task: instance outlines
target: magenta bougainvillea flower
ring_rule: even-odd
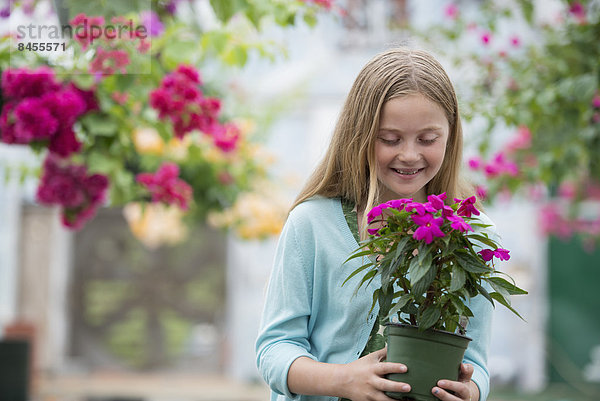
[[[456,4],[452,3],[450,3],[445,7],[444,11],[444,15],[448,18],[452,20],[454,20],[458,18],[459,9],[458,8]]]
[[[600,94],[596,93],[593,98],[592,101],[592,106],[595,108],[600,108]]]
[[[231,123],[226,123],[214,132],[213,136],[215,145],[223,151],[228,152],[232,151],[236,148],[238,141],[240,137],[240,130],[235,124]]]
[[[468,166],[473,170],[478,170],[483,164],[481,157],[477,156],[473,157],[468,160]]]
[[[172,121],[175,136],[181,139],[188,133],[197,130],[212,137],[215,146],[226,152],[236,149],[240,138],[240,129],[232,123],[223,124],[218,120],[221,109],[221,101],[217,98],[204,96],[200,86],[202,82],[199,72],[192,66],[180,65],[175,71],[165,76],[162,81],[160,87],[150,93],[150,104],[159,114],[159,118]]]
[[[156,37],[162,35],[165,29],[164,26],[159,17],[154,11],[146,11],[141,14],[141,19],[142,23],[152,37]]]
[[[90,73],[95,74],[99,73],[104,76],[112,75],[118,72],[123,74],[128,72],[126,68],[130,63],[129,54],[123,50],[106,50],[101,47],[98,47],[94,56],[89,65],[89,69]]]
[[[571,3],[570,2],[569,12],[577,19],[581,22],[581,21],[585,21],[586,17],[586,12],[585,8],[582,4],[581,2],[576,1]]]
[[[10,68],[3,71],[2,76],[2,90],[4,98],[11,98],[19,100],[29,97],[39,97],[46,93],[58,90],[61,86],[56,80],[53,70],[48,67],[43,66],[36,69],[20,68]]]
[[[105,201],[109,182],[106,176],[99,174],[88,174],[86,166],[72,164],[50,152],[46,158],[42,170],[42,175],[37,191],[36,197],[39,202],[46,205],[57,205],[61,207],[61,217],[64,225],[73,229],[78,229],[96,214],[97,210]]]
[[[83,50],[87,49],[95,40],[99,39],[98,32],[102,32],[102,28],[106,22],[103,16],[88,16],[84,13],[80,13],[71,20],[70,24],[73,28],[74,33],[73,38],[81,45]]]
[[[221,105],[219,99],[204,97],[200,88],[201,82],[199,74],[192,66],[181,65],[173,72],[165,76],[161,82],[161,86],[150,93],[150,105],[158,111],[160,119],[170,119],[174,125],[175,134],[178,138],[182,138],[189,132],[196,130],[202,131],[206,134],[212,134],[218,128],[218,115]]]
[[[11,144],[29,144],[33,142],[39,142],[46,143],[50,151],[64,157],[76,152],[82,147],[73,130],[73,125],[80,116],[99,107],[92,91],[85,91],[78,88],[72,83],[64,87],[58,84],[54,77],[54,73],[45,66],[34,70],[24,69],[6,69],[2,75],[2,85],[3,95],[7,102],[4,106],[0,118],[0,141]]]
[[[192,197],[192,187],[183,180],[179,178],[179,168],[175,163],[167,162],[162,164],[155,174],[149,173],[141,173],[136,176],[136,180],[144,186],[151,194],[153,202],[163,202],[169,204],[174,204],[180,207],[181,209],[186,210]]]
[[[486,46],[490,44],[492,36],[490,32],[489,31],[485,31],[481,33],[480,38],[481,42]]]
[[[327,9],[331,9],[333,6],[335,0],[300,0],[303,1],[305,3],[313,3],[317,5]]]

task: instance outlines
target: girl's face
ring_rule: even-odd
[[[384,104],[380,117],[379,128],[376,139],[375,156],[378,169],[378,180],[383,187],[381,202],[401,198],[412,198],[416,201],[426,202],[425,186],[438,172],[444,159],[446,146],[449,134],[449,123],[442,108],[438,104],[418,93],[391,99]]]

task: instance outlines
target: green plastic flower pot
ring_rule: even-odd
[[[411,391],[407,393],[388,392],[387,395],[396,399],[423,401],[439,401],[432,393],[432,389],[440,379],[457,380],[459,375],[460,365],[463,359],[464,353],[471,339],[461,335],[443,331],[433,330],[419,331],[417,327],[403,324],[388,324],[387,333],[387,361],[402,363],[407,366],[408,372],[401,374],[391,374],[386,377],[391,380],[408,383],[411,387]]]

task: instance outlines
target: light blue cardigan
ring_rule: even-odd
[[[303,202],[292,210],[280,236],[268,288],[258,336],[256,343],[257,365],[260,372],[272,390],[271,400],[290,400],[315,401],[336,400],[336,397],[296,395],[290,392],[287,385],[287,376],[290,365],[297,357],[305,356],[321,362],[343,364],[356,360],[363,350],[378,312],[377,306],[368,317],[373,292],[379,285],[375,279],[368,287],[362,287],[354,298],[354,292],[361,278],[356,276],[342,286],[345,279],[362,264],[359,258],[343,263],[358,245],[346,222],[339,198],[325,198],[319,197]],[[470,319],[467,334],[473,339],[465,354],[464,362],[474,365],[475,370],[472,379],[479,387],[482,401],[486,400],[489,390],[489,373],[486,366],[493,307],[484,297],[478,296],[471,301],[470,307],[476,317]],[[492,224],[488,217],[482,214],[481,219],[484,224]],[[496,241],[495,227],[489,227],[490,234]]]

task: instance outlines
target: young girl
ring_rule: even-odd
[[[358,241],[366,236],[366,214],[375,205],[392,199],[409,198],[425,203],[427,195],[446,192],[448,200],[472,196],[472,190],[460,181],[459,172],[462,161],[462,131],[455,90],[442,67],[429,53],[399,47],[377,55],[362,69],[352,87],[344,105],[327,152],[296,200],[281,235],[268,288],[256,349],[259,370],[272,390],[271,400],[334,400],[339,397],[354,400],[391,400],[384,392],[409,392],[410,385],[385,379],[387,374],[405,372],[410,368],[400,363],[385,362],[386,348],[369,354],[363,353],[378,312],[377,308],[366,318],[376,284],[363,288],[353,296],[357,281],[342,282],[360,265],[359,259],[343,263],[358,246]],[[469,320],[468,335],[473,339],[466,352],[458,381],[440,380],[431,391],[435,397],[445,401],[485,401],[489,391],[489,376],[486,365],[492,305],[479,295],[470,302],[475,317]],[[491,225],[489,219],[482,214],[483,222]],[[492,225],[488,235],[496,235]]]

